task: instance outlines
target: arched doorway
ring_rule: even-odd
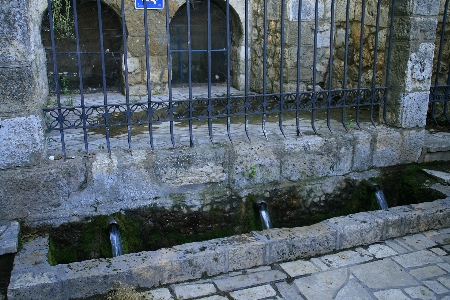
[[[208,6],[206,1],[191,1],[190,13],[191,25],[192,73],[192,83],[208,83],[208,58],[207,54],[208,44],[208,31],[207,26]],[[217,5],[212,2],[210,4],[211,28],[211,79],[213,83],[227,82],[227,25],[225,12]],[[188,82],[188,68],[187,25],[187,7],[185,3],[179,9],[172,18],[170,25],[170,42],[172,61],[172,82],[182,84]],[[229,25],[231,27],[231,20]]]
[[[85,92],[93,92],[102,90],[103,86],[102,79],[102,69],[98,19],[98,9],[96,1],[77,0],[78,24],[80,43],[83,83]],[[60,0],[61,6],[54,8],[55,38],[58,73],[60,74],[61,88],[67,91],[79,91],[78,63],[76,49],[75,32],[73,28],[73,12],[72,1],[68,0]],[[121,78],[122,30],[121,20],[113,9],[102,3],[101,10],[105,56],[106,88],[110,90],[119,90]],[[45,49],[47,61],[47,73],[50,91],[55,90],[55,85],[53,71],[53,61],[48,12],[43,16],[41,31],[42,42]],[[58,28],[58,18],[65,18],[72,26],[67,26],[65,31]],[[68,10],[66,5],[70,6]]]

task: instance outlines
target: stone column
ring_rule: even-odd
[[[434,54],[437,19],[439,8],[439,0],[398,0],[395,9],[393,42],[390,81],[393,89],[389,91],[389,103],[387,114],[388,123],[392,126],[403,128],[425,127],[426,118],[431,80],[433,68],[433,58]]]
[[[0,169],[19,166],[23,166],[37,163],[45,153],[45,148],[41,109],[48,91],[45,74],[45,56],[40,41],[40,31],[41,14],[45,9],[43,1],[35,0],[25,0],[21,1],[3,1],[0,7],[0,62]]]

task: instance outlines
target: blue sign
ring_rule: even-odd
[[[146,1],[147,5],[147,9],[163,9],[164,7],[164,0],[148,0]],[[144,9],[144,0],[135,0],[135,8],[138,9]]]

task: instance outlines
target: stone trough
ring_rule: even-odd
[[[43,237],[37,238],[26,244],[16,257],[7,296],[9,300],[22,299],[64,299],[81,298],[105,293],[123,284],[145,288],[152,288],[156,286],[202,278],[241,269],[319,255],[335,251],[406,235],[450,226],[450,196],[445,199],[412,205],[394,207],[384,211],[374,211],[333,218],[314,225],[289,229],[273,229],[218,239],[181,245],[156,251],[129,254],[109,259],[99,259],[52,266],[47,262],[48,239]]]

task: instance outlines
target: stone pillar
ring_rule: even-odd
[[[389,92],[389,103],[387,114],[388,123],[392,126],[403,128],[425,127],[426,118],[431,80],[433,68],[434,44],[436,34],[437,18],[439,7],[439,0],[398,0],[396,6],[395,11],[390,83],[394,87]]]
[[[0,169],[19,166],[23,166],[37,163],[45,153],[45,145],[42,124],[41,109],[46,95],[48,91],[45,76],[45,56],[39,39],[40,21],[42,10],[42,3],[37,0],[24,0],[22,1],[3,1],[0,7],[0,67]]]

